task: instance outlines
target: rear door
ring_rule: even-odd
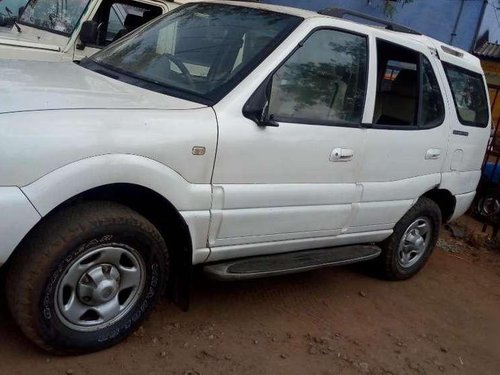
[[[365,132],[361,127],[368,75],[368,39],[366,35],[338,29],[320,28],[311,32],[271,75],[269,112],[277,127],[260,127],[253,121],[242,116],[241,110],[232,112],[216,108],[219,124],[219,144],[213,179],[214,194],[209,244],[212,249],[211,260],[314,247],[328,246],[349,228],[353,202],[361,195],[356,185],[357,173],[362,164]]]
[[[436,72],[440,63],[436,55],[427,47],[407,37],[396,35],[389,41],[382,36],[377,37],[374,44],[377,54],[376,94],[368,105],[373,109],[372,121],[365,124],[367,128],[366,149],[358,181],[363,185],[363,196],[357,208],[357,214],[352,222],[353,230],[359,231],[391,229],[420,196],[440,184],[443,165],[446,158],[450,122],[449,109],[443,98],[444,82]]]

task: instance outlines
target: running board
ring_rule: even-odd
[[[250,279],[288,274],[308,271],[331,266],[343,265],[370,260],[379,256],[381,252],[380,247],[373,245],[358,245],[354,246],[348,246],[307,250],[274,255],[253,257],[233,260],[226,262],[206,265],[203,269],[205,274],[213,279],[227,281]]]

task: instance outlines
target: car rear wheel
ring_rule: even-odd
[[[395,226],[393,234],[381,244],[382,252],[379,262],[382,275],[386,278],[392,280],[401,280],[410,278],[420,271],[427,261],[435,246],[439,236],[439,232],[442,218],[440,209],[435,202],[427,198],[420,198],[417,202],[401,219]]]
[[[22,245],[13,260],[7,275],[7,294],[8,304],[14,318],[28,338],[44,349],[60,353],[82,353],[96,351],[113,345],[129,335],[149,313],[160,297],[167,281],[168,263],[168,252],[164,240],[153,224],[134,211],[124,206],[107,202],[81,204],[63,210],[51,216],[37,228]]]

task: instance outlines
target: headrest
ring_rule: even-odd
[[[124,24],[125,28],[127,28],[129,30],[137,28],[143,24],[144,22],[143,17],[136,15],[132,14],[128,14],[125,19]]]
[[[152,10],[145,10],[143,14],[143,22],[145,23],[150,21],[157,17],[159,14],[156,12]]]
[[[416,98],[418,95],[417,91],[418,85],[418,80],[417,71],[413,70],[405,69],[401,70],[395,79],[392,84],[391,93],[403,96],[408,97]]]

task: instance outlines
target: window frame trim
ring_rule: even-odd
[[[442,61],[443,68],[446,78],[449,87],[452,95],[453,103],[457,117],[457,118],[461,125],[476,128],[486,128],[490,125],[491,119],[491,115],[485,125],[474,122],[463,120],[459,112],[457,103],[454,91],[451,84],[447,68],[451,67],[456,70],[464,72],[472,76],[478,77],[482,83],[485,97],[487,103],[488,101],[489,93],[487,87],[484,83],[484,78],[481,74],[448,62]],[[488,113],[491,111],[488,105],[487,105]]]
[[[418,54],[417,74],[419,78],[419,83],[416,113],[415,112],[416,121],[416,125],[399,125],[377,124],[374,122],[375,106],[372,118],[372,122],[369,124],[363,124],[367,127],[375,129],[388,130],[427,130],[436,128],[442,125],[446,119],[446,107],[442,89],[439,84],[438,76],[433,66],[429,57],[421,51],[415,49],[380,37],[375,37],[375,43],[376,47],[378,41],[394,45],[400,48],[404,48]],[[439,122],[432,123],[428,125],[420,124],[421,120],[423,89],[423,72],[422,65],[423,57],[427,58],[431,66],[432,70],[437,82],[443,106],[444,114]],[[377,96],[380,82],[377,76],[377,86],[375,94]],[[377,47],[376,53],[377,63],[378,63],[379,52]],[[375,98],[375,103],[377,99]]]
[[[308,33],[294,48],[272,71],[250,97],[243,107],[243,111],[253,100],[254,96],[259,94],[259,89],[263,84],[268,85],[270,81],[275,74],[299,49],[303,47],[305,43],[312,35],[318,31],[325,30],[342,32],[348,34],[359,36],[365,38],[366,48],[366,59],[365,86],[363,101],[361,121],[357,122],[322,121],[317,119],[305,118],[289,118],[285,116],[273,116],[273,120],[279,123],[304,125],[340,127],[353,128],[363,128],[363,119],[366,109],[368,94],[368,88],[370,68],[370,35],[359,32],[348,30],[340,27],[323,25],[325,26],[318,26],[310,30]]]

